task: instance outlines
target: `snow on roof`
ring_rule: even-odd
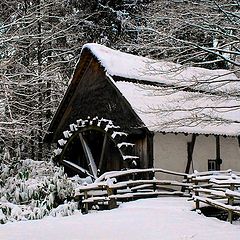
[[[108,48],[108,47],[93,43],[88,43],[83,46],[83,49],[86,48],[90,50],[96,57],[109,75],[113,76],[117,76],[129,79],[142,80],[164,84],[182,86],[190,86],[193,88],[200,90],[216,90],[230,93],[233,92],[240,91],[240,84],[236,75],[227,70],[212,70],[196,67],[188,67],[175,63],[163,61],[159,61],[122,52]]]
[[[213,95],[182,91],[176,91],[172,89],[167,89],[163,87],[150,86],[131,82],[125,82],[119,81],[114,83],[127,100],[146,126],[152,131],[177,132],[208,134],[217,134],[222,135],[235,136],[240,134],[240,116],[239,103],[234,99],[229,99]],[[234,108],[238,104],[237,110]]]
[[[184,67],[178,64],[162,61],[158,62],[150,59],[129,54],[114,50],[98,44],[87,44],[82,48],[88,48],[96,57],[105,69],[107,74],[146,126],[152,131],[176,132],[225,135],[232,136],[240,135],[240,98],[235,96],[240,90],[240,86],[239,79],[233,74],[227,70],[211,70],[193,67]],[[208,93],[201,93],[197,91],[184,91],[184,87],[190,87],[195,90],[203,90]],[[115,81],[114,76],[126,78],[131,81]],[[145,82],[151,82],[160,83],[159,87]],[[215,94],[209,94],[209,92],[215,92]],[[171,86],[166,88],[166,85]]]

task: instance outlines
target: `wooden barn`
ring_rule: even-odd
[[[157,61],[124,53],[96,44],[85,44],[82,50],[81,56],[65,95],[48,129],[49,133],[44,140],[49,143],[57,143],[58,147],[55,151],[56,161],[64,165],[67,172],[71,174],[90,175],[94,178],[107,171],[128,168],[142,168],[157,167],[175,171],[189,173],[195,170],[202,171],[208,170],[233,169],[240,171],[240,98],[239,94],[240,86],[239,81],[235,75],[226,70],[210,70],[193,67],[185,67],[171,62]]]

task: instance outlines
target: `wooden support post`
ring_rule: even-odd
[[[192,165],[193,158],[193,154],[196,138],[196,134],[194,134],[193,133],[191,142],[188,142],[187,145],[187,163],[185,171],[186,174],[189,174],[191,163]],[[185,187],[182,187],[181,190],[183,192],[186,190]],[[184,179],[188,178],[185,175]]]
[[[95,180],[97,177],[97,167],[95,162],[91,151],[84,138],[83,137],[82,133],[79,133],[79,137],[84,151],[85,156],[87,160],[89,169],[90,169],[90,171],[94,177]]]
[[[220,137],[218,136],[216,136],[216,170],[220,171],[218,170],[220,170],[220,166],[222,162],[220,155],[221,155],[220,152]]]
[[[132,180],[135,180],[135,173],[132,173]]]
[[[232,210],[228,210],[228,220],[232,225],[233,215],[233,211]],[[228,204],[232,206],[233,206],[234,202],[234,197],[233,196],[229,196],[228,199]],[[230,186],[230,190],[233,191],[234,191],[234,184],[231,183]]]
[[[196,199],[196,210],[200,208],[200,203],[198,199]],[[195,196],[199,196],[199,192],[197,191],[193,191],[195,192]],[[195,186],[198,185],[198,181],[196,180],[194,180]],[[195,189],[196,189],[196,188],[195,187]]]
[[[107,138],[107,134],[105,134],[104,137],[102,148],[100,159],[98,169],[100,172],[98,173],[101,173],[102,168],[104,159],[104,155],[106,146]]]
[[[228,210],[228,223],[229,221],[232,225],[233,215],[233,211],[232,210]]]
[[[186,173],[188,174],[190,170],[190,167],[192,163],[193,157],[192,159],[195,144],[196,138],[196,134],[194,134],[193,133],[191,142],[189,142],[187,143],[187,147],[188,159],[186,167],[185,172]]]
[[[109,209],[113,209],[117,207],[116,199],[112,198],[110,198],[108,204]],[[108,186],[106,187],[108,196],[109,198],[112,194],[113,196],[113,189],[112,189]]]
[[[87,202],[85,202],[84,205],[84,213],[87,214],[89,209],[88,210],[89,207]],[[88,197],[87,190],[85,190],[84,193],[84,199],[86,200]]]
[[[153,191],[155,192],[157,188],[156,187],[156,183],[153,183]]]

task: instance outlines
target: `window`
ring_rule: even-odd
[[[208,160],[208,171],[213,171],[217,170],[217,167],[216,160],[210,160],[212,159]]]

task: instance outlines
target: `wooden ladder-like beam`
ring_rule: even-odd
[[[90,172],[91,172],[95,179],[97,178],[97,167],[92,154],[91,150],[87,144],[84,138],[83,137],[82,133],[79,133],[79,137],[84,151],[84,153],[86,157],[88,164]]]

